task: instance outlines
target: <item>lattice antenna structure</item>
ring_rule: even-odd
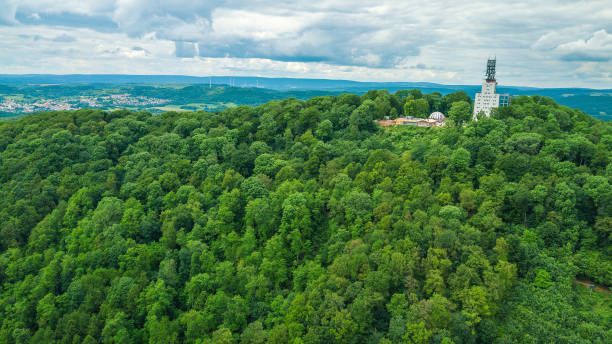
[[[496,66],[496,58],[492,58],[494,59],[488,59],[487,64],[486,77],[486,81],[489,82],[495,82]]]

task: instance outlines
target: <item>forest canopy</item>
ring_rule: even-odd
[[[463,91],[444,96],[413,91],[373,91],[360,96],[353,94],[273,101],[256,107],[242,106],[218,112],[167,112],[157,116],[147,112],[84,110],[45,113],[0,123],[0,343],[552,343],[612,343],[612,304],[608,288],[612,283],[612,125],[539,96],[513,98],[511,106],[494,110],[491,117],[473,121],[466,114],[472,101]],[[380,127],[372,120],[403,115],[425,116],[433,110],[450,114],[445,128]],[[593,292],[577,281],[598,286]]]

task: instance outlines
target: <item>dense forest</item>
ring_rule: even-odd
[[[472,122],[469,97],[462,91],[443,96],[412,91],[372,91],[365,94],[277,100],[256,107],[242,106],[218,112],[167,112],[157,116],[146,112],[85,110],[45,113],[0,123],[0,343],[456,343],[612,343],[612,303],[608,288],[612,283],[612,125],[539,96],[513,98],[511,106],[494,110],[491,117]],[[422,116],[436,109],[450,115],[444,128],[399,127],[382,129],[372,120],[408,114]]]

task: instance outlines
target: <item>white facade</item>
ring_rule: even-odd
[[[500,106],[500,95],[495,93],[497,83],[494,81],[485,81],[482,85],[482,89],[480,93],[476,93],[475,99],[474,110],[474,116],[475,116],[482,111],[488,118],[492,108],[496,108]]]

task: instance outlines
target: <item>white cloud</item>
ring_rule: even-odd
[[[292,38],[308,27],[317,23],[321,16],[313,13],[295,12],[288,14],[278,14],[260,13],[242,10],[232,9],[220,9],[213,12],[212,19],[212,24],[213,31],[221,37],[225,38],[252,39],[256,41],[262,41],[274,39]]]
[[[599,30],[593,34],[589,39],[581,39],[558,45],[555,49],[558,53],[562,54],[562,59],[570,61],[608,61],[612,60],[612,34],[608,34],[605,30]]]

